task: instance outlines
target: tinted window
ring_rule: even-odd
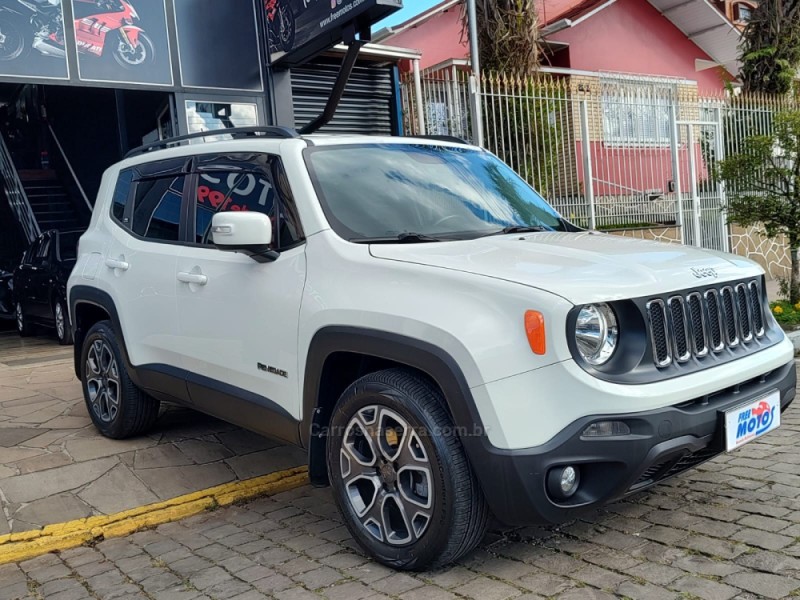
[[[129,169],[120,172],[118,178],[114,192],[112,202],[112,214],[116,219],[127,226],[129,224],[123,219],[130,192],[133,176],[133,171]]]
[[[59,234],[59,252],[61,260],[74,260],[77,256],[77,247],[81,232],[69,232]]]
[[[138,235],[155,240],[170,241],[178,241],[182,193],[185,176],[158,179],[151,179],[140,181],[136,184],[132,224],[132,231]]]
[[[257,211],[268,215],[272,221],[274,246],[282,248],[291,247],[302,239],[300,224],[288,181],[280,161],[276,157],[243,155],[239,158],[247,162],[252,170],[246,173],[241,170],[227,170],[222,167],[206,170],[198,175],[198,187],[196,197],[196,215],[195,219],[196,243],[211,244],[210,226],[214,214],[218,212],[231,211]],[[226,159],[233,160],[232,156]]]
[[[220,171],[200,174],[198,178],[198,185],[196,197],[196,243],[211,244],[210,228],[213,215],[218,212],[233,211],[252,211],[264,213],[274,220],[275,208],[275,190],[269,178],[259,173],[227,172]]]
[[[42,237],[42,238],[38,247],[34,261],[35,264],[40,264],[49,258],[50,251],[51,245],[51,239],[50,235],[46,235]]]
[[[414,144],[371,144],[355,146],[321,146],[304,151],[327,217],[336,232],[347,239],[394,237],[402,233],[417,233],[447,239],[467,239],[498,232],[507,227],[540,227],[547,230],[564,231],[564,225],[557,212],[510,168],[488,152],[457,147]]]

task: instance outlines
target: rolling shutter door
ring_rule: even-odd
[[[319,130],[324,133],[347,133],[392,135],[393,131],[393,88],[392,67],[387,65],[377,66],[366,63],[358,62],[354,68],[346,86],[342,99],[331,122]],[[300,128],[318,116],[324,109],[340,67],[340,61],[320,59],[312,63],[291,69],[291,74],[295,127]]]

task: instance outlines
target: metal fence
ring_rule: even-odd
[[[770,132],[774,112],[784,107],[780,100],[754,97],[699,98],[696,87],[682,80],[609,74],[596,77],[576,77],[488,75],[478,84],[458,65],[422,74],[418,89],[411,79],[402,86],[406,132],[410,134],[451,135],[475,141],[473,119],[478,114],[483,124],[483,146],[498,155],[546,197],[562,214],[580,226],[607,230],[641,228],[666,231],[667,239],[722,250],[730,249],[725,211],[726,190],[714,177],[717,162],[738,148],[745,136]]]

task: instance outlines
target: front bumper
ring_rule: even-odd
[[[642,412],[586,416],[573,422],[545,444],[529,449],[507,450],[484,446],[481,451],[471,447],[470,459],[492,510],[500,520],[513,525],[562,522],[574,518],[587,510],[641,490],[703,462],[724,451],[723,411],[775,390],[780,390],[781,410],[785,410],[794,398],[797,378],[794,359],[779,368],[708,396],[674,406]],[[546,477],[551,468],[567,465],[580,465],[581,482],[578,492],[569,500],[561,502],[551,499],[546,490]],[[580,435],[588,425],[599,420],[624,421],[632,431],[629,435],[600,438],[585,438]]]

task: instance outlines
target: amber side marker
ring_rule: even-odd
[[[36,530],[0,535],[0,564],[22,561],[47,553],[69,549],[95,541],[128,535],[142,529],[182,519],[208,510],[261,496],[271,495],[292,489],[307,483],[307,467],[303,466],[245,480],[232,482],[110,515],[95,516],[57,524],[48,525]]]

